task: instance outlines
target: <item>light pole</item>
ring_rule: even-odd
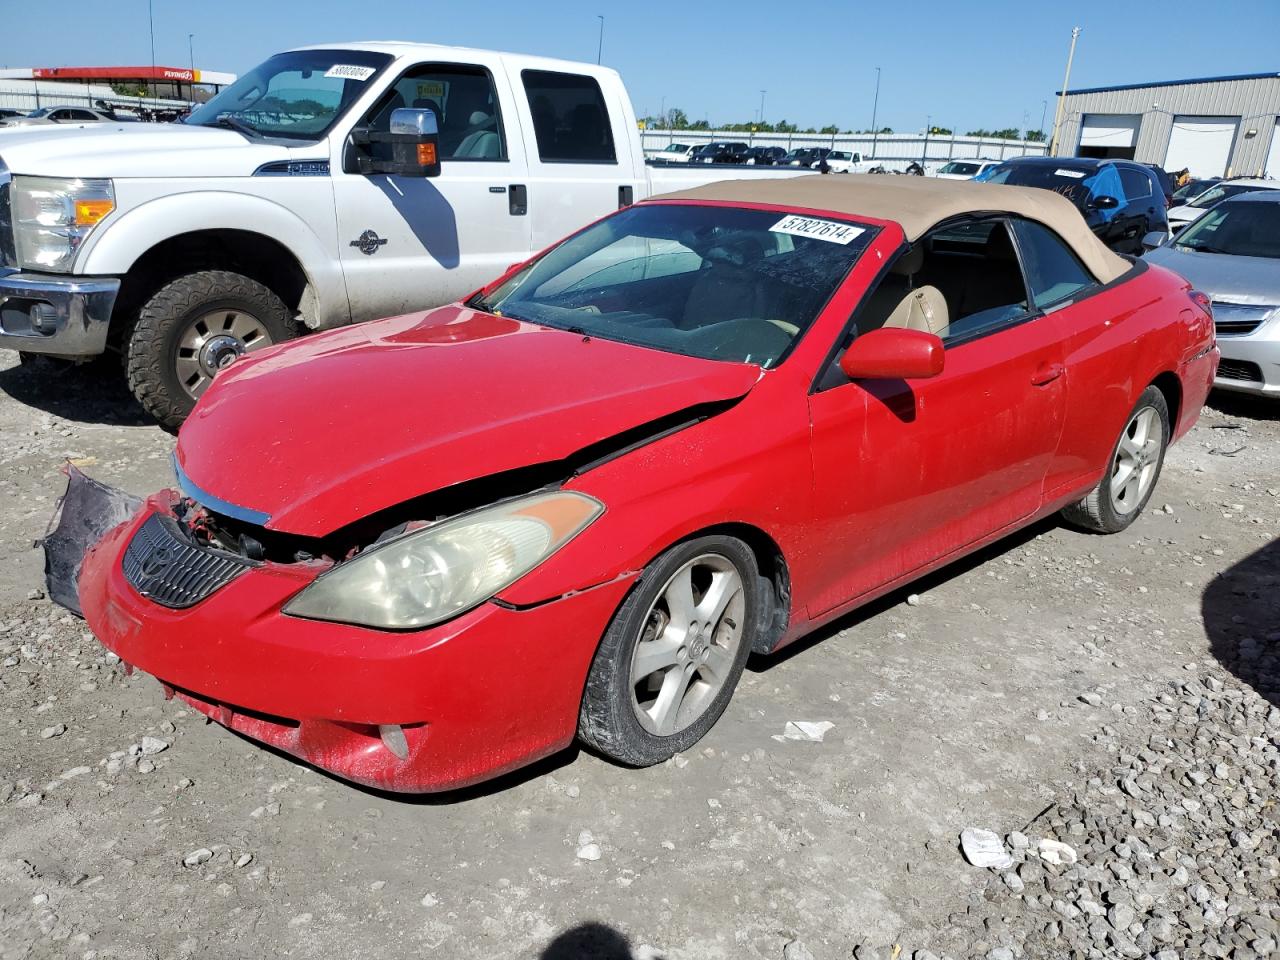
[[[878,65],[876,68],[876,77],[875,90],[873,100],[873,117],[872,121],[873,137],[873,146],[871,154],[871,158],[875,158],[877,150],[878,138],[877,113],[878,109],[878,97],[880,85],[881,73],[881,69]]]
[[[193,42],[194,34],[188,33],[190,67],[192,74],[192,83],[194,83],[194,61]]]
[[[1065,96],[1068,88],[1072,62],[1077,41],[1082,29],[1078,26],[1072,28],[1071,40],[1062,90],[1059,96],[1056,109],[1052,140],[1050,146],[1049,155],[1056,155],[1062,115],[1065,102]]]
[[[663,126],[663,128],[670,129],[670,124],[666,121],[665,100],[665,95],[661,99],[661,107],[659,116]]]
[[[922,153],[921,166],[923,169],[927,156],[927,152],[931,127],[931,115],[927,115],[926,127],[924,135],[924,143]]]
[[[761,97],[759,117],[758,121],[760,125],[763,125],[765,98],[767,91],[762,89],[760,92]]]
[[[1047,100],[1042,100],[1042,114],[1039,129],[1041,136],[1041,140],[1043,143],[1044,135],[1045,116],[1047,111]]]
[[[597,64],[599,65],[602,61],[602,53],[603,37],[605,18],[603,15],[597,15],[598,20],[600,21],[599,26],[598,51],[597,56]]]
[[[153,6],[153,0],[148,0],[148,12],[150,33],[151,77],[152,98],[156,100],[157,92],[155,74],[156,59],[155,58],[155,42],[154,29]]]

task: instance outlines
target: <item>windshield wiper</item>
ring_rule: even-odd
[[[246,123],[231,113],[224,113],[219,115],[209,124],[205,126],[218,126],[234,130],[252,139],[257,137],[261,134],[257,129]]]
[[[1206,244],[1176,243],[1174,245],[1197,252],[1204,252],[1214,254],[1224,254],[1228,251]]]

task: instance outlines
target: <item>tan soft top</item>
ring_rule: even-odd
[[[1073,249],[1095,277],[1106,284],[1130,270],[1131,264],[1108,249],[1091,231],[1077,209],[1063,197],[1049,190],[914,176],[840,174],[745,180],[728,180],[652,198],[659,200],[702,200],[761,203],[821,210],[852,217],[868,217],[897,222],[912,243],[941,221],[968,213],[1007,212],[1040,222],[1057,232]]]

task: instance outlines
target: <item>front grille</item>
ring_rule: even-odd
[[[163,606],[178,609],[190,607],[214,593],[253,565],[250,561],[195,546],[184,538],[174,518],[153,513],[138,530],[126,549],[122,563],[125,578],[143,595]]]
[[[1220,359],[1217,376],[1223,379],[1238,381],[1262,383],[1263,378],[1260,366],[1252,362],[1227,359]]]
[[[9,266],[17,266],[16,248],[14,243],[10,191],[12,178],[2,160],[0,160],[0,269]]]
[[[1258,328],[1268,316],[1273,308],[1269,306],[1232,303],[1228,302],[1214,301],[1212,305],[1216,333],[1219,335],[1238,336],[1248,335]]]

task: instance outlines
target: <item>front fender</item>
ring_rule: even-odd
[[[339,259],[329,251],[313,227],[288,208],[272,200],[235,191],[200,190],[171,194],[144,202],[107,221],[93,233],[76,261],[76,273],[97,276],[126,276],[138,260],[157,245],[180,236],[223,229],[253,232],[274,240],[288,249],[299,263],[315,294],[317,328],[333,327],[350,321],[350,307]]]

